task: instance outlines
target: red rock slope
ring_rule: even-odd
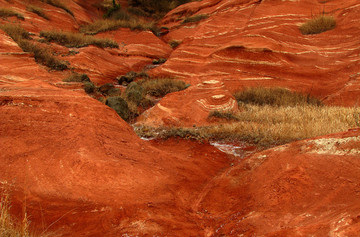
[[[209,230],[208,235],[221,236],[323,236],[358,236],[360,229],[360,205],[358,201],[360,197],[360,159],[360,129],[349,132],[296,142],[271,149],[252,155],[236,166],[227,170],[208,184],[193,207],[199,211],[204,221],[214,224]]]
[[[0,111],[1,115],[0,126],[1,151],[0,156],[0,183],[11,192],[17,214],[21,213],[20,207],[24,207],[37,232],[54,232],[60,235],[91,235],[112,236],[122,234],[144,234],[201,233],[202,229],[198,227],[192,213],[187,211],[189,205],[196,196],[197,191],[221,169],[227,166],[229,162],[225,155],[209,145],[191,144],[184,142],[175,142],[179,147],[179,151],[174,154],[163,151],[160,143],[154,147],[137,137],[130,126],[123,121],[112,109],[91,98],[82,91],[74,91],[57,88],[46,81],[51,75],[36,64],[29,55],[18,56],[20,50],[15,47],[12,51],[0,56],[4,61],[16,63],[23,67],[10,71],[3,63],[0,69]],[[9,50],[14,43],[2,36],[2,47],[6,42]]]
[[[85,94],[82,90],[68,90],[54,86],[66,75],[61,72],[54,73],[35,63],[32,55],[22,52],[8,36],[0,31],[0,187],[10,190],[13,203],[13,212],[19,219],[26,210],[36,234],[45,233],[55,236],[216,236],[258,235],[263,236],[355,236],[360,232],[359,219],[359,130],[298,142],[257,153],[241,161],[224,154],[209,145],[178,140],[145,142],[137,137],[132,130],[114,111]],[[284,86],[320,96],[332,104],[354,104],[358,89],[358,57],[357,24],[359,4],[354,1],[327,1],[326,10],[332,12],[338,20],[338,26],[335,30],[314,36],[301,36],[296,28],[320,3],[311,1],[236,1],[205,0],[178,7],[163,20],[171,29],[165,40],[177,39],[184,41],[172,54],[165,64],[153,70],[152,74],[181,76],[193,85],[185,91],[169,95],[143,117],[143,121],[156,124],[186,125],[201,124],[211,109],[237,109],[230,93],[238,87],[254,85]],[[124,42],[124,47],[114,50],[105,50],[94,47],[78,49],[78,55],[65,57],[78,71],[86,72],[99,83],[112,81],[115,75],[137,68],[141,68],[157,57],[167,57],[171,52],[169,46],[148,32],[131,32],[126,29],[97,36],[112,37],[120,43]],[[1,6],[10,7],[24,14],[25,22],[14,19],[0,19],[1,23],[15,20],[37,36],[40,30],[54,28],[75,31],[81,22],[87,22],[97,16],[94,8],[84,9],[84,1],[65,1],[74,12],[75,18],[61,10],[38,1],[28,1],[42,6],[53,18],[48,22],[25,10],[26,1],[0,1]],[[188,13],[194,15],[203,13],[210,14],[209,18],[197,24],[180,25],[175,19]],[[69,50],[52,44],[60,53]],[[168,115],[168,110],[177,116]]]
[[[298,1],[236,0],[225,1],[215,0],[205,0],[180,6],[168,14],[162,21],[163,25],[169,28],[169,33],[162,38],[168,42],[177,41],[182,43],[174,50],[165,64],[151,71],[153,75],[172,75],[185,80],[193,85],[203,81],[216,80],[224,84],[224,89],[230,92],[249,86],[278,86],[317,96],[327,104],[352,106],[359,105],[360,86],[359,67],[359,16],[360,6],[358,1],[330,1],[302,0]],[[319,14],[323,11],[334,16],[337,22],[336,29],[316,35],[302,35],[297,27],[314,15]],[[194,23],[183,23],[184,19],[198,15],[205,15],[209,17]],[[171,106],[168,102],[166,107],[170,110],[177,108],[177,100],[174,99]],[[182,115],[187,113],[185,109],[181,109]],[[150,122],[144,119],[144,123]]]

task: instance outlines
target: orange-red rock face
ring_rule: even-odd
[[[242,235],[277,236],[357,236],[360,230],[359,221],[359,181],[360,173],[358,168],[360,153],[360,129],[349,132],[296,142],[257,153],[247,158],[237,166],[230,168],[211,182],[205,192],[196,203],[195,210],[199,210],[204,220],[213,221],[214,226],[208,233],[217,236],[225,235],[234,236]]]
[[[33,55],[23,52],[4,32],[0,31],[0,184],[11,192],[14,214],[20,219],[26,208],[34,232],[63,236],[219,236],[257,235],[262,236],[355,236],[360,232],[359,219],[359,180],[360,134],[358,130],[293,143],[260,152],[241,160],[221,152],[209,144],[172,139],[167,141],[144,141],[137,137],[131,128],[111,109],[77,89],[65,89],[61,81],[70,72],[53,72],[35,62]],[[315,1],[234,1],[204,0],[181,6],[170,13],[162,21],[171,31],[163,37],[166,42],[175,39],[183,42],[174,50],[150,32],[135,32],[125,29],[99,34],[95,37],[109,37],[119,42],[119,49],[101,49],[93,46],[77,49],[69,49],[53,44],[49,45],[78,72],[86,73],[96,83],[114,82],[115,77],[131,70],[140,70],[157,58],[169,58],[167,62],[151,71],[153,75],[176,76],[191,84],[187,90],[168,95],[155,106],[140,117],[138,122],[143,124],[182,126],[204,125],[209,112],[213,110],[238,110],[231,93],[238,88],[257,85],[286,87],[320,96],[328,104],[355,105],[359,92],[359,75],[358,20],[360,5],[355,1],[327,1],[326,5]],[[80,25],[101,16],[95,6],[101,1],[64,1],[74,13],[75,18],[60,9],[38,1],[0,1],[1,7],[9,7],[23,14],[24,22],[14,18],[0,19],[0,23],[15,21],[37,36],[41,30],[58,29],[75,32]],[[336,17],[338,25],[336,29],[318,35],[304,36],[299,33],[297,26],[322,6]],[[209,14],[209,18],[198,23],[181,25],[177,18],[186,15]],[[26,4],[40,5],[51,17],[50,22],[26,10]],[[79,51],[74,55],[68,55],[69,50]]]
[[[165,64],[153,70],[154,75],[170,74],[189,81],[214,79],[222,81],[227,89],[231,91],[249,86],[276,86],[285,87],[305,93],[310,93],[322,99],[328,104],[345,105],[356,105],[359,94],[359,41],[357,36],[359,32],[358,23],[360,7],[357,1],[290,1],[249,1],[206,1],[196,2],[178,7],[167,15],[163,20],[164,25],[169,27],[170,32],[163,38],[167,41],[175,40],[182,42],[171,55]],[[319,14],[323,11],[334,16],[337,22],[336,29],[316,35],[302,35],[298,27],[313,15]],[[181,24],[182,20],[189,16],[193,16],[206,13],[209,17],[196,23]]]

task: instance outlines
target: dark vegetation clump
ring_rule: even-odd
[[[136,9],[141,9],[142,14],[145,16],[149,15],[155,19],[159,19],[165,15],[166,13],[180,5],[194,1],[192,0],[155,0],[157,1],[151,0],[129,0],[129,6]]]
[[[92,83],[86,82],[84,84],[84,88],[86,92],[99,99],[107,97],[106,104],[115,109],[123,119],[129,122],[139,115],[143,111],[155,105],[159,98],[164,96],[169,93],[185,89],[189,86],[185,82],[173,79],[150,79],[146,74],[132,72],[128,74],[146,76],[147,79],[143,79],[129,83],[125,91],[122,91],[109,82],[96,88]],[[109,102],[109,98],[118,98],[116,99],[111,99]]]
[[[130,101],[136,104],[136,105],[140,105],[143,100],[144,100],[146,95],[145,92],[144,88],[137,83],[135,82],[131,82],[133,83],[130,83],[125,92],[125,94],[127,101]]]
[[[58,8],[62,9],[68,13],[72,16],[74,16],[73,12],[62,2],[64,1],[58,0],[40,0],[43,2]]]
[[[104,103],[113,109],[118,113],[120,117],[126,121],[129,121],[131,114],[128,104],[122,97],[118,96],[113,96],[115,97],[111,97],[107,98],[106,103]]]
[[[117,79],[119,84],[122,85],[126,86],[127,85],[133,81],[138,78],[149,78],[149,76],[144,72],[137,72],[131,71],[123,75],[116,78]]]
[[[65,82],[90,82],[90,81],[89,77],[85,74],[80,74],[75,72],[73,73],[66,78],[62,80]]]
[[[167,60],[166,58],[160,58],[158,59],[154,59],[152,63],[155,65],[157,65],[165,63]]]
[[[24,16],[21,14],[11,9],[7,8],[0,8],[0,17],[5,18],[14,16],[21,20],[25,20]]]
[[[185,18],[182,23],[184,24],[189,23],[195,23],[200,21],[204,19],[207,19],[209,16],[205,14],[200,14],[198,15],[197,15],[190,17]]]
[[[30,6],[27,6],[27,10],[34,13],[43,18],[47,20],[49,20],[49,18],[42,8],[32,5],[28,5]]]
[[[96,88],[94,84],[91,82],[84,82],[84,91],[88,94],[94,93]]]
[[[118,44],[114,41],[109,39],[100,38],[96,38],[92,36],[82,34],[82,33],[65,32],[59,31],[41,31],[40,36],[45,38],[48,42],[55,42],[66,47],[71,47],[69,48],[77,47],[75,48],[85,47],[89,45],[94,45],[103,48],[109,47],[110,48],[119,48]]]
[[[169,43],[170,47],[174,49],[178,47],[181,43],[181,42],[176,40],[173,40],[169,41]]]
[[[64,70],[68,68],[68,63],[64,61],[58,59],[52,54],[51,50],[41,45],[34,43],[30,41],[30,34],[26,31],[19,25],[7,24],[4,25],[0,25],[0,28],[8,34],[19,46],[24,52],[28,52],[34,54],[35,61],[52,69],[57,70]]]
[[[183,81],[170,78],[162,78],[160,79],[152,79],[139,81],[139,84],[145,89],[145,93],[151,96],[158,97],[162,97],[169,93],[180,91],[185,89],[190,86]]]
[[[314,105],[318,106],[323,105],[321,101],[309,95],[305,95],[300,93],[291,91],[283,88],[268,88],[258,87],[256,88],[251,88],[240,91],[235,93],[234,96],[238,102],[241,102],[247,104],[261,105],[282,106],[290,106],[292,107],[298,105]]]

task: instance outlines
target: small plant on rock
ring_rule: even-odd
[[[317,34],[334,29],[336,25],[336,22],[334,17],[332,16],[328,16],[323,13],[320,15],[316,16],[309,20],[305,23],[300,26],[299,28],[302,34],[306,35],[311,34]]]
[[[1,17],[5,18],[14,16],[21,20],[25,20],[24,16],[21,14],[11,9],[7,8],[0,8],[0,17]]]
[[[62,80],[65,82],[90,82],[90,81],[89,77],[85,74],[80,74],[75,72],[73,73],[66,78]]]
[[[129,120],[131,116],[131,112],[130,111],[127,103],[124,99],[119,96],[114,96],[116,97],[110,97],[107,99],[105,104],[112,108],[113,109],[118,113],[120,117],[126,121],[130,121]]]

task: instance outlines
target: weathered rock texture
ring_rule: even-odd
[[[0,184],[10,192],[13,203],[12,211],[20,220],[25,210],[30,219],[33,233],[46,233],[52,236],[206,236],[309,236],[355,236],[360,232],[359,219],[359,180],[360,134],[358,130],[293,143],[261,152],[240,160],[223,153],[206,143],[175,140],[146,142],[138,138],[129,126],[113,110],[79,90],[64,86],[61,81],[69,72],[53,72],[35,62],[33,55],[23,52],[4,32],[0,31]],[[87,73],[90,78],[99,84],[113,81],[118,75],[145,67],[155,58],[169,58],[167,62],[151,71],[152,75],[178,76],[192,85],[184,91],[167,95],[157,106],[143,114],[139,122],[147,124],[189,126],[205,123],[209,110],[238,110],[231,93],[238,88],[257,85],[286,87],[318,96],[328,104],[355,105],[359,94],[359,4],[355,1],[328,1],[322,4],[316,1],[238,1],[203,0],[178,7],[166,16],[162,22],[171,30],[162,40],[178,40],[183,42],[173,51],[166,43],[149,32],[135,32],[125,29],[100,34],[95,37],[111,37],[121,45],[119,49],[101,49],[93,46],[77,49],[69,49],[54,44],[50,46],[68,60],[75,71]],[[63,1],[74,13],[74,17],[62,10],[40,1],[0,0],[1,7],[11,8],[23,14],[25,21],[14,18],[0,19],[0,24],[15,21],[38,37],[40,30],[59,29],[75,32],[81,24],[102,16],[95,6],[101,1]],[[338,25],[334,30],[317,35],[304,37],[297,28],[312,12],[321,11],[323,7],[336,17]],[[49,22],[26,10],[26,4],[40,5],[50,17]],[[209,18],[197,23],[180,24],[178,18],[197,14],[208,14]],[[79,54],[69,55],[70,50],[77,50]]]
[[[360,86],[359,65],[359,41],[357,36],[360,32],[358,27],[360,6],[357,1],[253,1],[249,0],[239,1],[228,1],[213,0],[207,1],[195,2],[181,6],[172,11],[162,20],[163,24],[169,28],[169,33],[162,38],[168,42],[177,41],[182,43],[174,50],[165,64],[152,70],[152,75],[171,75],[185,80],[194,85],[202,81],[217,80],[224,84],[226,89],[231,92],[247,87],[255,86],[274,87],[284,87],[318,97],[327,104],[348,106],[359,105]],[[338,26],[333,30],[315,35],[302,35],[298,27],[312,16],[324,12],[335,17]],[[185,18],[203,14],[209,17],[194,23],[182,23]],[[169,105],[168,109],[177,108],[177,105]],[[180,113],[186,113],[184,109]],[[176,98],[173,103],[177,104]]]

